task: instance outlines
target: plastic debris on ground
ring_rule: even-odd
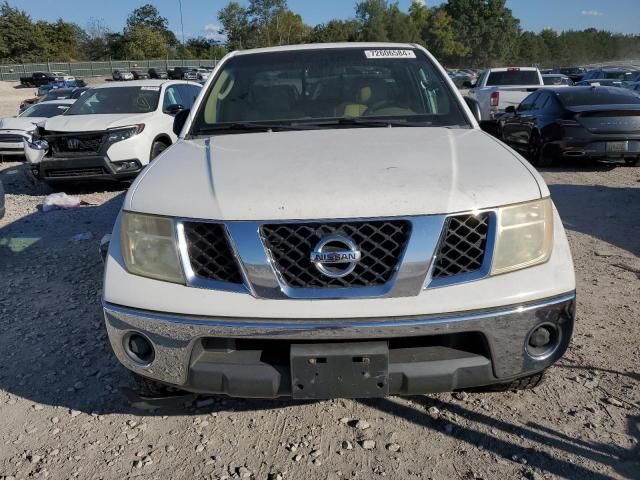
[[[68,195],[62,192],[50,194],[46,197],[43,202],[42,207],[43,212],[46,212],[57,209],[71,209],[80,207],[81,204],[83,204],[82,200],[78,197]]]

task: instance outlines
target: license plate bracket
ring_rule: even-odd
[[[383,397],[389,394],[389,376],[388,371],[389,351],[387,342],[365,342],[359,343],[311,344],[292,344],[290,348],[290,358],[292,397],[296,399],[362,398]]]
[[[607,142],[606,146],[608,154],[609,153],[624,153],[628,152],[628,141],[618,141],[614,142]]]

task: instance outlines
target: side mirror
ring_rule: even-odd
[[[165,112],[169,114],[174,115],[184,110],[186,108],[181,104],[170,104],[165,110]]]
[[[472,98],[466,96],[464,97],[463,97],[467,105],[470,109],[473,115],[477,122],[481,122],[481,110],[478,101]]]
[[[186,123],[190,113],[190,109],[183,109],[177,113],[174,118],[173,131],[178,137],[180,135],[185,124]]]
[[[514,113],[516,112],[516,108],[513,106],[507,106],[505,109],[505,113]]]
[[[473,88],[473,84],[471,83],[472,82],[467,80],[462,83],[462,88],[465,89],[469,89]]]

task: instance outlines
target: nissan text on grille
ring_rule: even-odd
[[[546,370],[564,354],[571,338],[575,312],[575,273],[565,232],[544,180],[524,158],[480,129],[481,110],[476,100],[462,97],[445,71],[427,50],[414,44],[348,43],[277,47],[233,52],[220,61],[191,107],[176,112],[173,127],[176,143],[153,159],[129,190],[114,227],[105,262],[103,306],[111,346],[120,362],[154,388],[172,387],[192,392],[240,397],[314,399],[409,395],[483,387],[501,390],[536,387]],[[46,122],[53,143],[79,107],[76,103],[64,118]],[[102,158],[85,164],[112,168]],[[128,81],[123,88],[141,88]]]

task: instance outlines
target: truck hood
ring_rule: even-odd
[[[61,115],[48,119],[44,126],[46,130],[58,132],[77,132],[100,131],[112,128],[145,123],[154,113],[148,113],[146,114],[106,114],[84,115]]]
[[[8,130],[25,131],[29,132],[35,130],[37,124],[41,123],[47,120],[47,118],[35,117],[9,117],[0,119],[0,130]]]
[[[265,220],[385,217],[447,213],[492,207],[540,198],[541,192],[537,177],[509,150],[480,130],[425,127],[360,128],[221,135],[205,139],[183,140],[173,146],[151,164],[132,186],[125,202],[125,209],[145,213],[183,217],[225,220]]]

